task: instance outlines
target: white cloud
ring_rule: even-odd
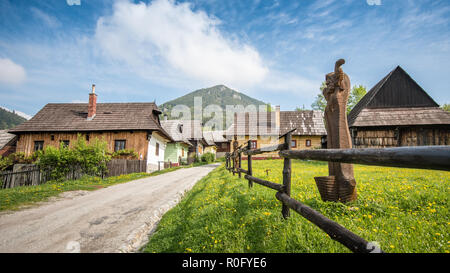
[[[381,1],[382,0],[366,0],[367,4],[370,5],[380,5],[382,4]]]
[[[162,74],[171,74],[176,78],[185,77],[202,81],[204,83],[222,83],[241,87],[253,85],[262,81],[268,73],[268,69],[264,64],[257,50],[247,44],[234,40],[228,39],[217,27],[220,22],[202,11],[193,11],[190,4],[184,3],[177,4],[171,0],[155,0],[149,4],[141,3],[136,4],[125,1],[119,1],[115,3],[112,16],[102,17],[97,21],[96,40],[105,54],[114,59],[124,62],[140,73],[149,74],[153,73]]]
[[[26,79],[26,74],[25,69],[21,66],[6,58],[0,58],[0,83],[13,84],[19,84],[25,81]]]
[[[81,0],[66,0],[66,3],[71,6],[76,5],[81,5]]]
[[[30,8],[30,9],[34,16],[42,21],[47,25],[52,28],[59,27],[61,24],[59,20],[55,17],[51,16],[37,8],[33,7]]]

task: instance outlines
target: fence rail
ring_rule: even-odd
[[[426,169],[450,171],[450,146],[437,146],[407,147],[376,149],[328,149],[306,150],[291,150],[289,144],[291,141],[292,130],[282,136],[285,143],[257,149],[251,149],[251,141],[248,142],[246,147],[240,147],[231,153],[225,155],[226,161],[225,166],[227,170],[241,177],[241,173],[245,174],[244,178],[248,180],[250,189],[254,182],[277,191],[275,196],[282,204],[282,214],[284,218],[288,218],[291,209],[298,213],[303,217],[317,226],[325,232],[334,240],[338,241],[349,249],[354,252],[370,253],[376,249],[367,242],[367,241],[355,234],[306,205],[290,197],[291,189],[291,174],[292,170],[291,159],[305,159],[336,162],[383,166]],[[283,175],[283,184],[275,183],[252,176],[252,155],[275,151],[279,151],[280,158],[284,158]],[[248,155],[247,161],[248,165],[248,170],[243,169],[241,163],[241,153]]]
[[[50,180],[51,178],[50,174],[51,170],[44,170],[35,165],[25,166],[24,170],[0,172],[0,188],[4,189],[7,188],[13,188],[19,186],[31,186],[43,184]],[[103,177],[117,176],[119,175],[140,172],[146,172],[146,160],[141,160],[113,159],[107,163],[107,167],[108,171],[101,176]],[[79,168],[71,168],[71,169],[64,178],[68,180],[73,180],[81,178],[85,173]]]

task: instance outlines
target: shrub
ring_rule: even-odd
[[[202,162],[211,163],[215,161],[215,154],[210,152],[209,152],[202,154],[201,160]]]
[[[13,165],[13,161],[8,157],[4,157],[0,156],[0,171],[2,171],[6,169],[12,165]]]
[[[132,159],[138,159],[138,153],[136,152],[132,149],[123,149],[125,150],[120,150],[113,153],[111,155],[112,158]]]
[[[107,142],[96,139],[89,144],[81,137],[79,135],[72,148],[66,147],[62,142],[59,148],[51,146],[47,146],[43,151],[39,151],[37,164],[45,171],[47,171],[52,179],[56,180],[60,180],[66,177],[72,170],[79,170],[84,174],[101,176],[107,169],[106,163],[112,158],[107,153]]]

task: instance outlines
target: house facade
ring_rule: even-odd
[[[237,113],[235,116],[235,122],[226,132],[227,138],[233,140],[231,144],[233,146],[234,137],[237,137],[238,146],[248,145],[248,140],[251,140],[252,149],[261,148],[283,143],[285,139],[280,139],[279,137],[289,131],[293,130],[292,135],[291,149],[307,149],[322,148],[326,139],[326,131],[323,118],[323,112],[311,110],[299,111],[280,111],[280,107],[276,106],[275,112],[257,113]],[[274,158],[279,158],[278,152],[265,153],[253,158],[257,159]]]
[[[194,146],[189,141],[183,134],[184,124],[179,120],[162,120],[161,124],[163,128],[171,137],[173,141],[167,144],[165,154],[164,161],[169,162],[174,166],[179,166],[180,164],[187,163],[187,160],[190,146]]]
[[[109,151],[113,152],[126,149],[136,152],[140,160],[146,160],[148,172],[163,168],[163,164],[166,146],[172,139],[162,127],[159,118],[160,112],[155,103],[97,103],[97,94],[95,94],[95,85],[89,95],[89,103],[50,103],[46,105],[31,119],[8,131],[17,136],[16,152],[21,152],[28,156],[38,150],[42,150],[48,145],[59,147],[60,143],[71,147],[79,136],[90,142],[96,139],[106,141]]]
[[[407,146],[440,145],[450,145],[450,113],[442,110],[436,102],[399,66],[398,66],[374,86],[359,102],[348,115],[348,122],[354,148],[377,148]]]

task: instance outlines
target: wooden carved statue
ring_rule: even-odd
[[[348,127],[346,111],[348,98],[350,93],[350,79],[343,71],[341,66],[345,63],[345,59],[339,59],[335,64],[335,71],[326,75],[326,88],[323,89],[323,94],[327,102],[325,110],[325,119],[327,134],[327,149],[347,149],[352,148],[351,136]],[[356,182],[353,173],[353,168],[352,164],[333,162],[328,162],[329,172],[329,177],[322,177],[328,184],[326,188],[329,198],[324,198],[321,191],[322,198],[331,201],[338,201],[345,202],[357,199]],[[321,190],[318,179],[316,177],[316,181],[319,187],[319,191]]]

